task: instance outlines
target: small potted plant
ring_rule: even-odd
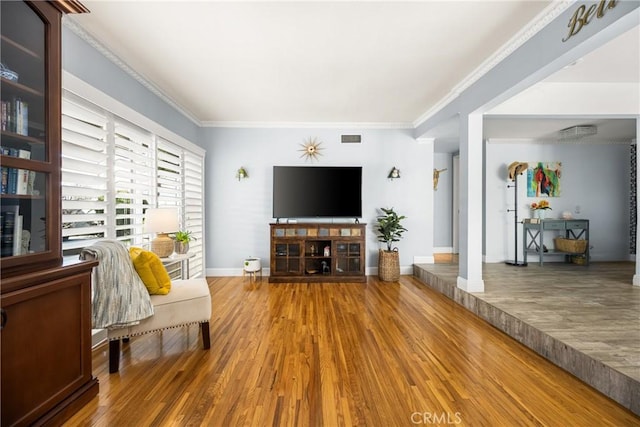
[[[533,211],[534,217],[542,219],[546,218],[546,211],[552,209],[550,206],[549,202],[546,200],[541,200],[537,202],[532,202],[530,206]]]
[[[380,249],[379,253],[378,272],[379,276],[382,281],[397,281],[400,277],[399,254],[397,247],[393,249],[393,243],[400,241],[402,235],[407,229],[401,225],[401,221],[407,218],[403,215],[398,215],[393,208],[380,208],[384,215],[377,216],[377,223],[378,241],[386,244],[386,250]]]
[[[175,244],[175,252],[179,254],[186,254],[189,249],[189,243],[193,240],[197,240],[192,235],[192,231],[179,231],[174,234]]]

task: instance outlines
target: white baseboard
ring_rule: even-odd
[[[400,274],[403,275],[413,275],[413,265],[409,265],[411,266],[400,266]],[[366,269],[366,275],[369,276],[377,276],[378,274],[378,267],[371,267]]]
[[[242,276],[243,270],[242,268],[213,268],[209,269],[206,269],[206,277],[229,277]],[[402,275],[413,275],[413,265],[408,266],[400,266],[400,271]],[[378,275],[378,267],[368,267],[365,269],[365,273],[367,276],[371,275],[375,276]],[[262,272],[263,277],[268,277],[270,274],[270,269],[264,268],[263,267]],[[421,260],[419,263],[430,263],[422,260],[429,257],[416,257]],[[433,258],[431,262],[432,265],[434,263]]]
[[[434,256],[414,256],[413,259],[413,263],[416,264],[434,264],[435,260]],[[435,250],[434,253],[436,253]]]
[[[433,249],[433,253],[453,253],[453,247],[434,247]]]
[[[227,277],[242,276],[244,269],[242,268],[207,268],[206,271],[206,277]],[[262,274],[264,278],[270,275],[270,268],[262,268]]]

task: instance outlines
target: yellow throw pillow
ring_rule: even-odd
[[[130,247],[129,252],[135,269],[151,295],[164,295],[168,294],[171,288],[171,280],[167,271],[160,259],[155,253],[136,247]]]

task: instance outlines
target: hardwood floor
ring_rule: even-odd
[[[371,276],[366,283],[271,284],[239,277],[209,279],[213,303],[211,327],[212,349],[203,351],[197,327],[181,328],[136,338],[124,346],[119,374],[108,374],[107,346],[93,350],[93,369],[100,382],[100,395],[69,420],[68,425],[130,426],[155,425],[258,426],[352,426],[468,425],[627,426],[640,425],[640,418],[512,339],[446,297],[430,289],[412,276],[402,276],[399,283],[384,283]]]

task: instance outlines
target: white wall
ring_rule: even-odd
[[[363,217],[360,222],[368,224],[366,268],[368,273],[377,266],[377,252],[379,247],[373,226],[379,207],[394,207],[397,213],[408,216],[404,223],[408,230],[399,245],[402,272],[409,272],[415,257],[432,257],[433,235],[432,188],[433,144],[419,144],[412,136],[410,130],[287,129],[204,128],[200,138],[201,144],[207,151],[205,163],[207,196],[206,207],[207,275],[217,276],[241,274],[242,261],[249,256],[261,257],[265,268],[269,262],[269,223],[273,222],[272,213],[272,170],[274,165],[307,165],[338,166],[347,165],[363,167]],[[301,158],[301,145],[311,136],[322,142],[320,161],[312,162]],[[362,134],[362,144],[342,144],[339,137],[343,134]],[[237,169],[244,165],[249,175],[249,179],[238,181],[235,177]],[[393,166],[401,170],[401,178],[392,181],[386,177]]]
[[[453,184],[453,153],[434,153],[434,169],[442,170],[446,168],[446,171],[440,173],[438,185],[437,189],[434,193],[433,210],[434,208],[434,246],[435,250],[441,252],[448,252],[452,251],[453,244],[452,239],[452,216],[453,202],[452,198]]]
[[[514,233],[513,212],[506,213],[507,208],[513,209],[514,188],[507,188],[507,165],[514,161],[520,161],[532,163],[539,161],[562,161],[561,197],[547,198],[552,208],[550,213],[552,218],[559,218],[564,211],[570,211],[575,218],[590,219],[591,260],[599,261],[629,260],[629,246],[630,146],[623,144],[582,145],[578,144],[538,144],[492,143],[486,144],[486,201],[485,214],[486,226],[485,235],[486,239],[485,262],[499,262],[514,258]],[[539,198],[527,198],[526,193],[526,173],[518,180],[518,215],[520,219],[531,217],[529,205]],[[518,226],[518,259],[522,261],[522,227]],[[562,261],[562,257],[548,257],[545,261]],[[537,260],[534,256],[530,261]]]

